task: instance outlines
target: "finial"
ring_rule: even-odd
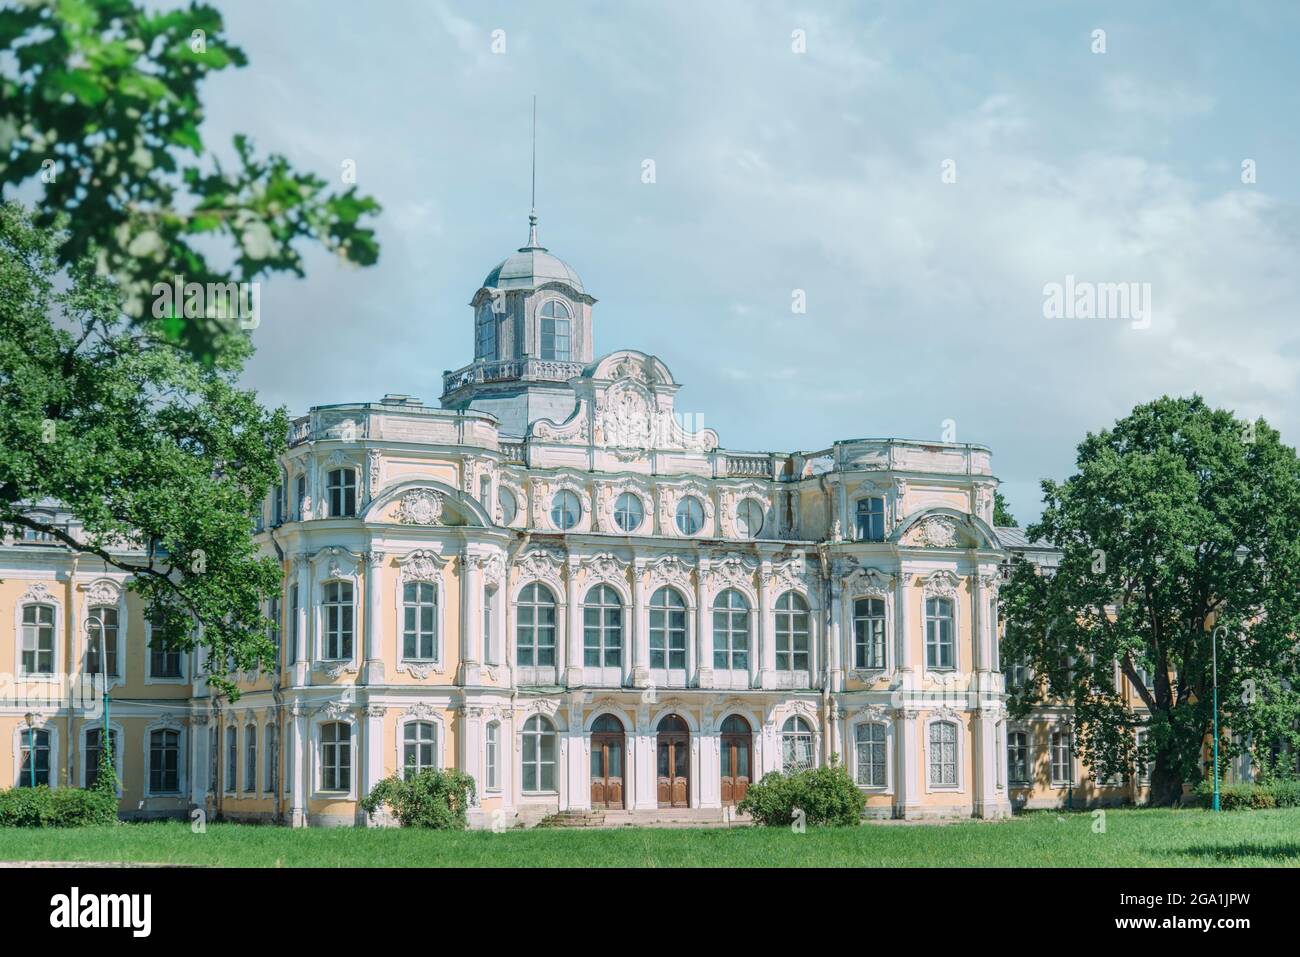
[[[540,248],[537,233],[537,223],[538,219],[535,208],[530,210],[529,221],[529,235],[527,244],[525,248],[534,249]]]

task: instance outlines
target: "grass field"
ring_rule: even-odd
[[[1300,809],[1213,814],[1204,810],[1107,810],[1104,833],[1095,833],[1092,814],[1032,813],[1007,822],[934,825],[868,825],[847,829],[810,829],[801,835],[784,829],[548,829],[499,833],[403,831],[395,829],[291,829],[266,826],[211,824],[203,834],[193,834],[186,823],[157,823],[68,830],[0,829],[0,860],[122,861],[229,866],[339,867],[373,866],[546,867],[581,866],[683,867],[844,866],[851,867],[1004,866],[1124,866],[1147,867],[1230,866],[1300,866]]]

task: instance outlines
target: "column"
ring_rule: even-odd
[[[696,685],[701,688],[712,688],[714,683],[713,664],[713,641],[712,630],[709,626],[709,612],[706,599],[705,586],[705,577],[707,573],[708,558],[700,554],[698,562],[696,589],[696,632],[697,668]]]
[[[986,639],[986,626],[983,597],[984,592],[977,567],[970,576],[970,584],[972,608],[972,672],[982,672],[988,670],[988,659]],[[977,676],[976,687],[983,687]]]
[[[584,662],[582,618],[579,600],[578,571],[580,558],[570,555],[567,565],[568,571],[566,593],[567,599],[565,672],[565,685],[571,688],[580,687],[583,682],[583,666]]]
[[[1005,761],[1005,757],[998,754],[996,739],[997,712],[991,709],[979,708],[972,721],[972,744],[975,750],[973,763],[975,771],[974,794],[974,812],[977,817],[988,819],[1009,816],[1009,804],[1006,799],[1006,790],[998,787],[998,761]]]
[[[312,617],[309,613],[312,603],[309,574],[310,564],[304,554],[295,558],[296,568],[296,582],[298,590],[297,624],[292,684],[299,686],[306,684],[309,667],[309,627]]]
[[[482,616],[479,606],[482,589],[482,571],[479,556],[471,555],[467,544],[461,552],[459,567],[460,600],[459,619],[459,683],[463,686],[474,686],[480,683],[480,666],[478,649],[482,643],[475,639],[481,629]]]
[[[648,613],[643,581],[644,563],[642,559],[634,559],[632,590],[634,624],[631,636],[633,647],[633,662],[632,683],[633,687],[644,688],[649,685],[649,650]]]
[[[302,706],[295,702],[290,706],[293,756],[293,773],[290,785],[290,822],[292,827],[302,827],[307,825],[304,796],[304,785],[308,772],[306,765],[306,750],[307,718]]]
[[[483,711],[481,707],[467,705],[460,708],[461,722],[458,745],[457,769],[467,774],[474,779],[476,796],[474,804],[480,806],[484,788],[482,772],[483,739]],[[498,773],[506,756],[501,753],[503,741],[498,740]]]
[[[770,604],[770,594],[768,583],[771,570],[771,560],[765,557],[761,563],[759,578],[758,638],[761,649],[761,660],[760,687],[769,689],[776,687],[776,660],[774,634],[774,626]]]
[[[209,717],[205,714],[191,715],[190,726],[190,749],[191,759],[189,767],[191,800],[192,807],[205,808],[206,804],[207,778],[210,771],[208,752],[209,735],[208,730]]]
[[[909,616],[907,582],[910,576],[900,569],[895,581],[894,623],[895,627],[895,662],[899,670],[903,672],[903,688],[910,691],[914,686],[914,672],[916,668],[909,636],[908,622]]]
[[[896,745],[894,776],[894,813],[897,818],[914,818],[920,806],[919,793],[920,781],[918,770],[920,766],[919,741],[916,713],[900,708],[894,710],[894,737]]]
[[[568,723],[566,757],[567,787],[567,810],[589,810],[591,806],[590,767],[590,753],[591,741],[583,726],[582,692],[571,693],[568,705]]]
[[[357,794],[362,797],[370,793],[383,776],[383,720],[386,710],[382,705],[367,705],[364,710],[364,736],[363,740],[364,752],[364,774]],[[364,825],[373,825],[377,822],[358,808],[358,823]]]
[[[381,645],[381,614],[380,607],[382,599],[381,584],[384,553],[373,549],[365,554],[366,567],[365,590],[365,657],[362,677],[365,684],[375,684],[384,682],[384,668]]]
[[[844,647],[842,613],[842,587],[837,576],[833,572],[830,587],[830,602],[829,615],[824,617],[829,620],[825,645],[829,668],[830,688],[831,692],[841,692],[844,688]]]

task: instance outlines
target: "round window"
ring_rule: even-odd
[[[747,497],[738,504],[736,512],[736,523],[738,532],[742,537],[751,538],[757,538],[761,532],[764,524],[763,508],[757,500]]]
[[[500,487],[498,491],[498,502],[501,512],[501,524],[508,526],[512,524],[517,514],[518,508],[514,494],[508,488]]]
[[[572,490],[562,489],[553,496],[551,511],[551,519],[554,526],[561,530],[569,530],[576,526],[582,513],[581,503],[576,494]]]
[[[704,519],[704,509],[701,500],[694,496],[685,496],[677,506],[676,515],[676,523],[679,530],[683,535],[693,535],[699,532],[703,525]]]
[[[618,527],[625,532],[632,532],[641,525],[644,515],[644,509],[640,497],[632,493],[623,493],[616,500],[614,510],[614,520]]]

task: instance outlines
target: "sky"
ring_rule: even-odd
[[[683,385],[676,408],[700,416],[730,450],[810,451],[858,437],[946,438],[990,446],[1002,489],[1023,525],[1040,511],[1039,480],[1070,475],[1078,442],[1149,399],[1195,392],[1242,415],[1263,415],[1296,445],[1300,223],[1300,93],[1294,49],[1300,6],[1292,3],[857,2],[798,5],[729,0],[535,4],[425,0],[215,0],[251,64],[207,80],[205,140],[216,146],[238,130],[302,168],[337,178],[354,163],[359,188],[381,202],[379,265],[355,269],[322,252],[308,255],[307,279],[277,276],[263,282],[256,354],[244,376],[267,403],[301,414],[311,406],[407,393],[436,404],[443,373],[472,359],[471,299],[488,271],[527,240],[532,96],[537,95],[537,206],[542,244],[573,266],[593,296],[596,354],[632,347],[660,356]],[[1045,288],[1072,283],[1132,283],[1146,317],[1048,318]]]

